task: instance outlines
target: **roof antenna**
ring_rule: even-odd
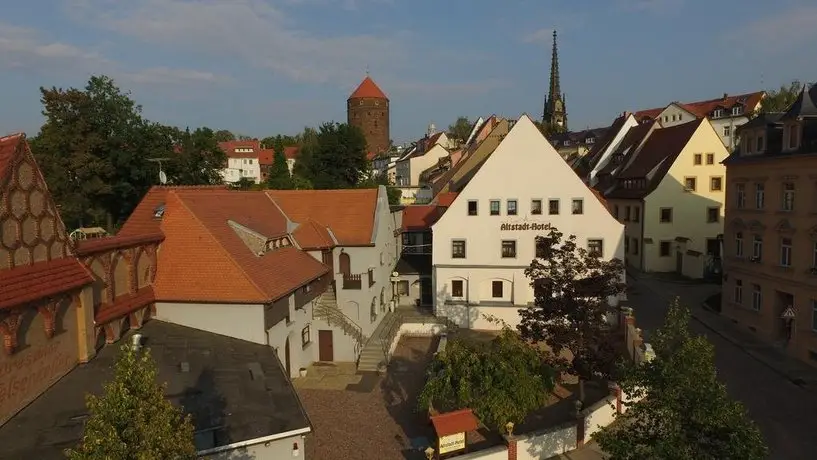
[[[366,75],[368,78],[370,74],[369,70],[369,66],[367,63],[366,67],[366,71],[365,69]]]

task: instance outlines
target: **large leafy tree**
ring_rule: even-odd
[[[366,141],[361,129],[351,125],[329,122],[322,125],[314,139],[304,139],[298,163],[302,164],[296,173],[309,180],[316,189],[334,189],[355,187],[363,180],[368,168],[368,161],[366,157]]]
[[[381,185],[385,186],[390,206],[391,205],[399,205],[401,202],[402,192],[397,188],[393,184],[385,173],[376,174],[370,167],[364,178],[358,185],[359,188],[376,188]]]
[[[165,386],[158,384],[156,366],[148,350],[137,351],[128,346],[123,346],[115,366],[114,379],[104,385],[104,392],[101,396],[87,395],[87,404],[90,416],[85,426],[82,441],[76,448],[66,450],[66,456],[72,460],[106,460],[110,459],[131,460],[166,459],[171,460],[195,459],[196,453],[193,438],[194,429],[189,416],[184,416],[181,410],[173,406],[164,396]]]
[[[782,85],[778,90],[768,90],[766,96],[761,103],[761,107],[760,111],[764,113],[769,112],[784,112],[794,103],[802,89],[802,83],[794,79],[788,86]]]
[[[518,327],[522,337],[530,341],[546,343],[558,358],[565,350],[569,351],[570,359],[556,358],[557,362],[568,372],[579,377],[580,399],[584,403],[584,382],[592,379],[599,374],[609,378],[613,372],[617,358],[609,329],[608,317],[615,312],[610,300],[625,291],[623,263],[619,259],[605,260],[577,244],[575,234],[566,238],[554,227],[548,224],[543,235],[536,237],[536,257],[525,271],[534,288],[535,300],[533,305],[520,311],[521,321]]]
[[[505,327],[497,338],[488,343],[478,343],[461,339],[451,340],[443,351],[437,355],[430,365],[429,377],[418,401],[421,410],[427,410],[432,406],[439,411],[445,412],[469,407],[485,425],[501,432],[507,422],[520,423],[527,415],[543,406],[555,384],[555,371],[547,366],[540,350],[522,340],[518,334]]]
[[[224,142],[237,140],[235,136],[231,131],[227,130],[219,130],[214,133],[215,137],[218,142]]]
[[[456,121],[448,127],[448,135],[452,138],[457,140],[460,142],[465,142],[468,138],[472,129],[472,122],[467,118],[469,117],[461,116],[456,119]]]
[[[43,169],[51,191],[60,207],[63,217],[69,225],[105,224],[110,229],[117,222],[127,217],[156,178],[145,160],[158,155],[167,156],[169,146],[155,125],[141,118],[141,108],[109,78],[104,76],[92,76],[84,89],[41,88],[43,111],[46,120],[39,134],[32,142],[34,153]]]
[[[219,146],[218,136],[210,128],[198,128],[191,132],[189,128],[184,131],[180,131],[173,128],[166,128],[171,131],[170,136],[175,139],[175,149],[169,160],[165,169],[171,182],[176,185],[215,185],[224,183],[221,173],[227,162],[227,155]]]
[[[618,417],[619,421],[602,430],[595,438],[612,460],[628,460],[653,459],[659,460],[722,459],[760,460],[766,458],[767,450],[759,430],[748,417],[742,405],[730,399],[723,384],[718,381],[714,364],[714,348],[704,337],[691,335],[689,328],[690,313],[687,309],[680,307],[677,298],[670,308],[664,325],[654,335],[652,342],[656,355],[654,359],[639,366],[630,368],[620,382],[623,392],[640,399],[629,406],[627,411]]]

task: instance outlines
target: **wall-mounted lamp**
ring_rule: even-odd
[[[428,460],[432,460],[434,456],[435,452],[435,449],[432,447],[430,446],[426,448],[424,452],[426,457]]]
[[[299,446],[297,442],[295,442],[294,444],[293,442],[292,455],[294,457],[298,457],[300,453]]]

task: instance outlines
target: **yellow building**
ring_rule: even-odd
[[[618,165],[614,173],[613,185],[602,191],[613,215],[625,224],[625,256],[628,266],[645,272],[675,272],[691,278],[719,276],[723,225],[723,209],[725,185],[725,168],[721,163],[729,154],[708,119],[704,118],[669,127],[662,127],[657,122],[644,137],[623,152],[617,152],[611,162]]]

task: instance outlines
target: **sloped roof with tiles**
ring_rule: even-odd
[[[10,186],[23,180],[22,165],[26,165],[29,186],[38,190],[46,196],[41,200],[40,208],[51,208],[45,215],[52,217],[34,217],[42,222],[53,220],[49,227],[57,230],[57,235],[52,234],[53,244],[61,244],[63,249],[58,254],[52,250],[50,260],[36,261],[36,258],[29,256],[27,262],[20,264],[9,264],[10,268],[0,271],[0,309],[9,308],[70,291],[91,283],[93,279],[89,272],[72,254],[72,246],[65,235],[64,226],[50,197],[43,177],[29,148],[24,133],[0,137],[0,203],[4,202],[7,194],[11,193]],[[13,212],[4,216],[0,206],[0,228],[7,228],[7,224],[13,223],[14,229],[21,226]],[[4,247],[22,243],[15,235],[0,231]],[[38,233],[35,237],[35,243],[39,239],[39,247],[43,247],[42,237]],[[9,258],[11,263],[11,251],[4,253],[0,251],[0,256]],[[23,212],[31,213],[31,204],[27,203]],[[29,220],[34,214],[27,214]],[[22,248],[26,249],[27,245],[23,243]]]
[[[652,120],[630,128],[612,154],[607,164],[599,170],[598,175],[611,174],[613,170],[622,165],[623,163],[617,162],[617,158],[621,158],[626,162],[626,157],[635,151],[644,140],[649,133],[655,122]]]
[[[310,220],[329,228],[339,243],[344,246],[371,246],[378,196],[378,189],[348,189],[344,190],[270,190],[264,191],[293,222],[306,222]]]
[[[240,192],[224,190],[174,190],[168,193],[161,226],[165,239],[160,252],[155,290],[157,299],[182,301],[267,302],[276,300],[326,273],[329,269],[314,258],[292,246],[278,248],[257,254],[241,238],[229,222],[234,222],[266,238],[273,238],[287,233],[288,220],[263,192]]]
[[[371,98],[384,99],[388,100],[388,98],[375,82],[367,75],[354,92],[349,97],[349,99],[362,98]]]
[[[299,224],[297,228],[291,233],[296,242],[302,250],[324,249],[336,246],[337,242],[329,229],[322,225],[312,220],[307,221]]]
[[[721,108],[729,112],[734,106],[740,106],[745,107],[747,113],[754,110],[762,100],[766,93],[762,91],[737,95],[725,95],[720,98],[706,100],[687,103],[675,102],[675,104],[687,111],[700,118],[710,116],[716,109]],[[666,107],[656,108],[639,111],[634,114],[639,121],[646,118],[652,119],[656,118]]]
[[[161,216],[156,215],[162,211],[167,196],[170,191],[177,190],[212,190],[216,189],[223,190],[228,190],[227,186],[221,185],[216,186],[155,186],[150,189],[137,206],[117,233],[117,236],[131,236],[161,233]]]
[[[428,230],[445,212],[446,208],[431,204],[427,205],[411,205],[407,206],[403,209],[402,222],[403,230],[408,232]]]

